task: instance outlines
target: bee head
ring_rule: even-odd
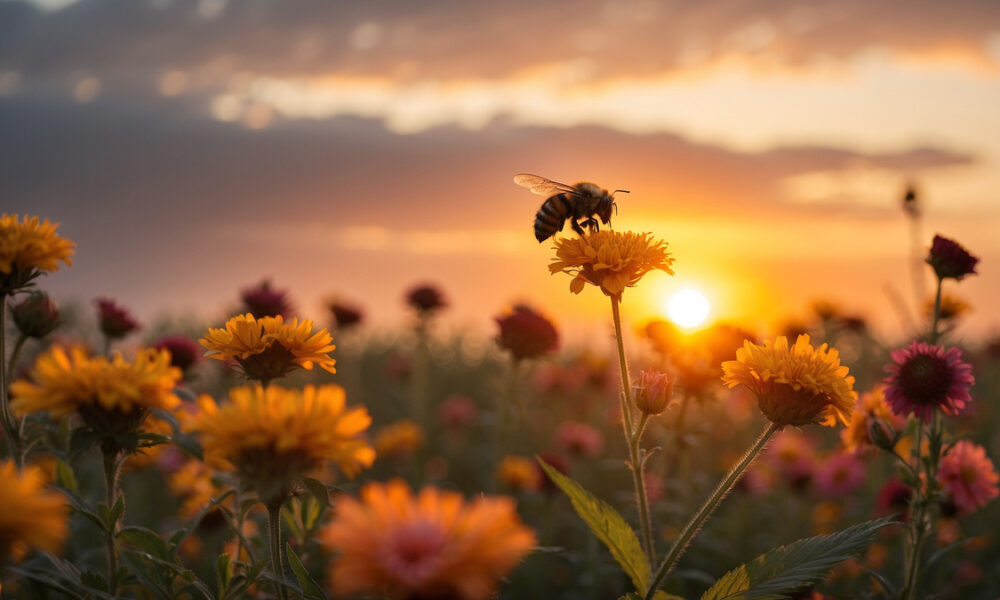
[[[621,189],[613,191],[610,196],[606,196],[606,207],[602,206],[603,210],[601,212],[600,217],[605,224],[609,224],[612,207],[616,216],[618,213],[617,203],[613,200],[616,193],[631,193],[627,190],[619,190]]]

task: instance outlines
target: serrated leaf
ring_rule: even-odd
[[[292,570],[299,584],[308,599],[329,600],[320,585],[312,578],[294,551],[290,544],[286,543],[286,554]]]
[[[78,484],[73,470],[70,465],[61,459],[56,459],[55,480],[57,485],[78,494]]]
[[[856,525],[830,535],[810,537],[773,549],[751,561],[727,573],[702,595],[701,600],[755,599],[760,600],[780,600],[788,597],[787,592],[815,583],[821,579],[837,564],[855,556],[872,543],[875,534],[879,529],[895,523],[890,516]]]
[[[122,529],[117,535],[122,541],[138,548],[156,557],[169,560],[172,556],[172,550],[169,544],[157,533],[147,528],[136,526],[130,526]]]
[[[637,590],[647,590],[650,578],[650,567],[636,534],[621,515],[609,505],[591,494],[576,482],[549,465],[537,455],[536,459],[549,477],[569,498],[575,511],[584,521],[595,535],[608,549],[618,563],[630,578]]]

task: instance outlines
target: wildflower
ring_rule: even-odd
[[[501,330],[496,340],[500,347],[508,350],[515,360],[536,358],[555,351],[558,347],[558,333],[551,321],[527,306],[519,305],[509,312],[495,319]]]
[[[58,492],[46,490],[42,471],[34,466],[27,466],[20,474],[12,461],[0,462],[0,566],[20,561],[31,548],[54,552],[59,550],[67,536],[69,511],[64,497]]]
[[[903,522],[907,521],[910,502],[913,493],[913,489],[897,478],[892,478],[885,483],[879,491],[877,495],[876,502],[877,514],[882,515],[887,515],[895,513],[899,513],[899,520]]]
[[[820,493],[828,497],[839,498],[846,496],[854,492],[862,486],[867,474],[865,464],[853,454],[845,453],[838,453],[833,456],[822,465],[816,474],[814,481]]]
[[[478,416],[478,409],[476,405],[469,397],[459,394],[453,394],[445,399],[438,408],[438,417],[440,422],[448,428],[459,429],[465,428],[474,424]]]
[[[33,291],[21,302],[12,306],[12,318],[20,334],[28,338],[42,338],[56,329],[59,324],[59,312],[55,304],[45,293],[38,291]]]
[[[524,457],[516,456],[505,456],[498,467],[497,476],[502,484],[516,491],[526,490],[531,491],[537,490],[541,487],[542,481],[541,474],[535,461]]]
[[[272,287],[269,279],[264,279],[257,286],[245,288],[241,293],[241,300],[246,311],[258,319],[266,317],[289,316],[292,311],[286,290],[279,290]]]
[[[937,475],[937,480],[951,497],[957,507],[960,514],[968,514],[984,506],[992,499],[998,496],[998,483],[1000,479],[984,448],[966,440],[958,441],[942,458]]]
[[[801,432],[790,430],[783,430],[775,436],[767,451],[769,462],[776,472],[783,476],[794,489],[803,490],[812,479],[817,469],[817,460],[813,441]]]
[[[407,419],[403,419],[385,426],[378,431],[373,442],[377,453],[382,456],[402,457],[413,453],[423,445],[425,440],[423,429],[414,421]]]
[[[155,348],[169,350],[172,365],[186,372],[198,362],[200,350],[199,346],[190,338],[186,336],[168,336],[160,339],[151,346]]]
[[[167,478],[167,483],[172,493],[182,500],[181,507],[178,514],[182,519],[189,519],[195,516],[210,503],[213,498],[222,494],[223,490],[214,484],[211,478],[212,472],[208,465],[198,460],[189,460]]]
[[[780,336],[774,340],[767,340],[762,347],[747,340],[737,352],[737,360],[723,363],[723,381],[731,388],[741,384],[752,390],[757,398],[759,409],[777,426],[799,426],[817,422],[830,426],[835,425],[837,420],[846,423],[858,396],[853,389],[854,377],[848,374],[848,368],[840,364],[838,352],[824,344],[817,350],[810,345],[808,335],[800,335],[794,345],[790,346],[786,337]]]
[[[564,422],[557,428],[555,435],[557,445],[572,456],[581,457],[594,457],[600,455],[604,446],[604,439],[601,433],[589,424],[580,422]]]
[[[939,319],[943,321],[953,321],[974,310],[971,305],[958,297],[945,293],[942,294],[939,309]],[[929,298],[924,305],[924,313],[927,318],[933,318],[935,303],[935,298]]]
[[[112,300],[103,298],[95,300],[98,308],[98,314],[99,326],[103,334],[110,339],[120,339],[139,328],[139,324],[125,308],[117,304]]]
[[[670,265],[674,262],[667,250],[667,243],[660,240],[654,240],[651,233],[639,233],[604,230],[582,237],[559,238],[555,241],[556,260],[549,265],[550,273],[564,272],[574,276],[569,289],[574,293],[580,293],[587,283],[597,286],[608,296],[620,297],[626,287],[634,286],[647,273],[653,270],[660,270],[673,275]]]
[[[480,496],[467,503],[456,493],[425,486],[416,496],[407,484],[398,479],[385,483],[369,483],[362,488],[359,501],[344,495],[336,500],[336,517],[319,535],[328,550],[340,551],[331,568],[331,578],[336,595],[372,594],[398,600],[421,598],[450,598],[458,600],[488,600],[495,592],[499,579],[507,575],[536,544],[535,534],[521,522],[511,498]]]
[[[939,235],[935,235],[926,261],[934,270],[940,281],[949,278],[960,280],[967,275],[976,274],[975,267],[980,258],[972,256],[964,247],[952,240]]]
[[[111,360],[103,356],[91,357],[81,348],[75,347],[68,350],[54,346],[37,358],[28,378],[17,381],[10,387],[13,398],[11,407],[16,414],[47,412],[56,419],[77,412],[90,429],[109,437],[138,429],[152,408],[171,410],[181,402],[172,391],[181,376],[180,370],[171,366],[168,352],[152,349],[142,349],[130,363],[117,353]]]
[[[359,325],[363,319],[363,314],[360,308],[337,300],[329,302],[328,307],[334,319],[335,324],[338,329],[344,330]]]
[[[954,415],[961,411],[971,400],[969,389],[974,382],[971,366],[962,361],[962,351],[957,348],[944,349],[943,347],[914,341],[908,348],[893,351],[890,356],[895,363],[885,366],[889,374],[884,380],[886,400],[896,414],[903,415],[912,413],[926,423],[930,422],[935,410],[939,409],[946,414]]]
[[[644,415],[658,415],[665,410],[670,402],[673,391],[674,381],[670,374],[652,370],[641,371],[639,384],[635,387],[634,399],[636,406]]]
[[[68,266],[72,265],[72,257],[76,244],[55,234],[58,224],[53,224],[47,219],[42,221],[37,217],[26,217],[21,222],[17,214],[9,215],[5,213],[0,218],[0,296],[9,295],[27,286],[43,272],[50,272],[58,270],[60,261]]]
[[[206,460],[216,468],[234,471],[257,492],[260,499],[266,503],[284,499],[302,477],[319,468],[327,461],[335,462],[344,475],[352,478],[374,462],[375,452],[361,436],[372,422],[364,407],[346,408],[346,394],[338,385],[306,386],[301,390],[279,387],[243,386],[230,389],[228,403],[219,404],[205,394],[198,401],[200,412],[187,427],[198,433],[204,447]]]
[[[330,334],[323,328],[312,334],[313,322],[309,320],[299,322],[297,317],[286,323],[281,316],[256,319],[251,313],[230,318],[223,329],[210,328],[207,334],[199,341],[208,351],[205,356],[219,360],[235,360],[242,368],[247,377],[265,383],[275,378],[284,376],[298,368],[312,370],[314,363],[330,373],[336,373],[335,362],[328,354],[335,349]]]
[[[846,450],[850,452],[862,451],[874,445],[878,445],[871,435],[873,428],[887,426],[891,431],[881,431],[893,439],[906,423],[903,418],[893,413],[886,402],[884,385],[877,385],[870,391],[861,395],[855,409],[847,426],[841,433],[841,440]]]
[[[406,300],[407,304],[415,309],[421,314],[430,314],[445,308],[448,304],[441,291],[435,286],[428,284],[423,284],[415,287],[408,291],[406,295]]]

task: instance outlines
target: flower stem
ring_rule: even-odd
[[[631,394],[631,381],[624,347],[621,322],[619,296],[611,297],[612,312],[620,364],[622,393],[620,397],[620,408],[625,440],[628,447],[630,468],[632,472],[639,517],[639,526],[647,559],[651,565],[654,560],[655,550],[653,545],[652,526],[648,501],[646,494],[642,461],[638,457],[645,420],[637,430],[633,428],[631,409],[633,405]]]
[[[508,377],[506,394],[500,398],[500,405],[498,409],[500,420],[500,437],[498,448],[501,456],[506,453],[509,446],[511,427],[511,415],[512,407],[516,403],[519,407],[523,427],[528,425],[526,406],[522,397],[517,394],[520,366],[520,360],[512,357],[510,369],[508,373]]]
[[[938,329],[938,325],[940,320],[943,280],[939,277],[937,281],[935,300],[933,312],[932,324],[929,343],[936,344],[939,336]]]
[[[770,421],[754,443],[726,476],[720,482],[711,495],[688,522],[672,546],[657,571],[645,595],[645,600],[651,600],[665,576],[671,571],[703,524],[744,473],[756,457],[764,448],[780,427]]]
[[[102,447],[104,472],[105,476],[107,506],[109,513],[113,515],[113,509],[118,500],[119,492],[118,487],[121,463],[120,458],[120,450],[116,448]],[[109,591],[112,596],[117,596],[118,586],[117,575],[118,571],[116,541],[119,525],[124,515],[124,506],[120,515],[116,516],[112,522],[106,524],[106,539],[108,563],[108,581]]]
[[[281,542],[280,519],[280,512],[283,501],[277,501],[273,500],[267,503],[268,517],[268,528],[272,569],[276,578],[280,581],[284,581],[284,561]],[[286,600],[287,596],[284,585],[276,583],[279,599]]]

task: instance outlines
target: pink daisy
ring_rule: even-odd
[[[594,457],[600,455],[604,446],[604,440],[602,434],[589,424],[580,422],[566,422],[559,426],[555,434],[557,445],[568,454],[575,457]]]
[[[886,365],[886,370],[889,374],[884,381],[886,399],[894,413],[901,415],[912,413],[926,423],[930,422],[935,410],[940,408],[945,414],[954,415],[961,411],[971,400],[969,389],[974,382],[971,366],[962,361],[961,349],[951,348],[946,350],[942,347],[915,341],[907,348],[899,349],[891,353],[894,364]]]
[[[833,456],[817,471],[815,478],[815,483],[818,489],[823,495],[836,498],[843,497],[855,491],[862,486],[865,481],[867,472],[864,463],[855,454],[841,453]]]
[[[963,440],[955,444],[940,461],[937,481],[952,498],[960,513],[968,514],[984,506],[992,499],[998,496],[998,482],[1000,478],[994,468],[993,464],[982,447],[971,442]]]

